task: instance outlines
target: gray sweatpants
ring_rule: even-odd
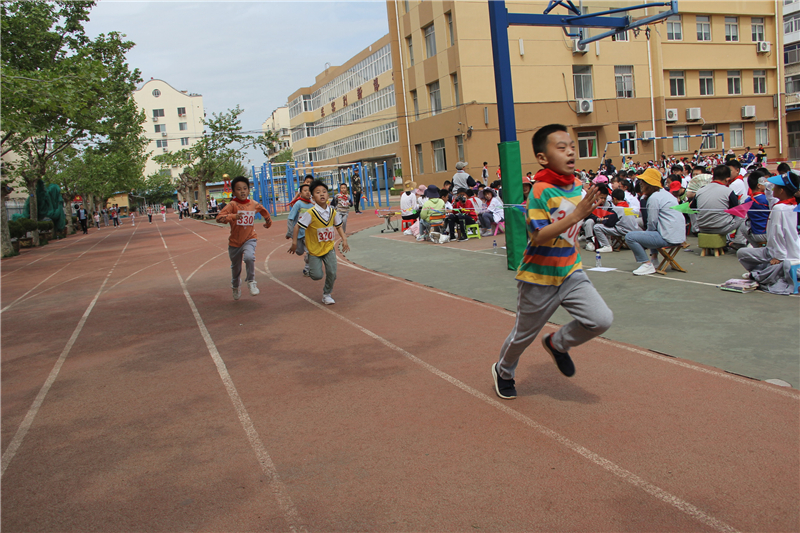
[[[505,379],[512,379],[520,357],[524,351],[536,338],[545,324],[560,305],[575,319],[559,329],[550,340],[557,351],[568,351],[572,348],[588,341],[609,329],[613,320],[613,314],[583,271],[576,271],[559,286],[547,286],[518,282],[518,311],[514,327],[502,346],[498,364],[498,374]]]
[[[337,267],[336,251],[333,248],[331,251],[322,256],[316,256],[309,254],[309,274],[312,280],[320,280],[323,276],[323,262],[325,266],[325,282],[322,293],[330,295],[336,279]]]
[[[232,287],[235,288],[239,287],[242,268],[242,261],[244,261],[246,268],[246,281],[254,281],[255,269],[255,252],[257,243],[256,239],[250,239],[244,243],[241,247],[228,247],[229,255],[231,261],[232,277]]]
[[[795,288],[791,276],[791,261],[785,260],[776,265],[770,265],[770,250],[764,246],[759,248],[742,248],[737,251],[737,258],[742,266],[750,273],[752,279],[758,282],[761,290],[775,294],[791,294]]]

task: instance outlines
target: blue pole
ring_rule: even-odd
[[[272,164],[273,163],[269,162],[268,170],[269,174],[269,178],[270,188],[269,187],[270,195],[270,200],[272,208],[271,214],[275,215],[277,207],[276,203],[274,183],[274,178]]]
[[[373,163],[372,165],[373,169],[373,173],[375,177],[376,181],[377,201],[379,207],[381,207],[380,183],[380,179],[378,175],[378,169],[377,164]]]
[[[266,163],[262,163],[262,167],[259,169],[260,173],[261,191],[262,200],[262,204],[267,210],[271,212],[270,207],[269,197],[267,193],[268,192],[267,181]]]
[[[253,196],[255,201],[264,204],[261,200],[260,182],[258,174],[255,171],[255,167],[251,165],[251,174],[253,178]],[[261,216],[258,212],[255,217],[260,218]]]
[[[388,207],[390,204],[390,192],[389,190],[390,186],[388,180],[387,163],[385,160],[383,164],[384,171],[384,175],[386,191],[386,201]]]
[[[316,178],[314,168],[314,163],[312,160],[310,163],[311,168],[311,172],[312,176]]]

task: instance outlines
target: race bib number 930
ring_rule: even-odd
[[[242,210],[237,212],[237,215],[240,214],[242,215],[241,218],[237,219],[237,226],[253,226],[254,224],[255,211],[246,211]]]

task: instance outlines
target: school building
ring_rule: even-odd
[[[262,123],[262,129],[263,133],[274,132],[278,138],[278,141],[273,148],[269,149],[268,160],[272,161],[277,155],[285,150],[292,148],[290,129],[289,112],[287,106],[283,106],[274,110],[268,119]]]
[[[788,134],[788,156],[791,161],[800,161],[800,0],[783,0],[784,18],[784,46],[783,50],[784,56],[786,103]]]
[[[517,129],[524,172],[537,170],[530,140],[534,130],[552,121],[567,125],[577,144],[576,168],[598,168],[607,141],[626,141],[609,147],[608,156],[618,164],[623,154],[643,162],[666,155],[687,156],[697,149],[721,150],[720,138],[631,141],[627,139],[685,134],[724,133],[725,146],[741,153],[745,146],[765,145],[770,160],[787,158],[783,89],[782,31],[775,21],[782,21],[782,1],[743,1],[732,2],[680,0],[680,14],[646,30],[630,31],[582,47],[559,28],[511,26],[509,32]],[[396,94],[400,148],[404,178],[423,183],[441,183],[453,175],[456,161],[469,161],[468,173],[478,177],[484,160],[495,170],[499,164],[497,145],[499,138],[488,8],[486,2],[387,1],[387,8],[396,82],[404,87]],[[584,10],[589,13],[642,2],[617,0],[609,2],[583,1]],[[547,2],[506,2],[510,12],[542,13]],[[655,10],[632,12],[633,17],[655,14]],[[606,30],[590,29],[589,36]]]

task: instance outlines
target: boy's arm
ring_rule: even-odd
[[[268,228],[272,226],[271,216],[268,210],[262,205],[258,202],[256,209],[262,216],[265,220],[264,227]]]
[[[573,212],[561,219],[551,223],[539,230],[532,230],[531,241],[535,244],[552,240],[559,236],[566,230],[572,226],[580,222],[599,205],[598,190],[596,186],[592,186],[587,192],[586,196],[579,202]]]
[[[300,226],[299,224],[295,224],[294,228],[292,232],[292,243],[288,251],[288,253],[292,254],[296,251],[298,242],[298,237]]]
[[[341,238],[342,240],[342,251],[345,253],[349,252],[350,250],[347,238],[341,226],[341,225],[337,226],[336,225],[336,230]]]
[[[233,209],[233,205],[232,203],[225,206],[216,217],[216,221],[219,223],[229,223],[230,219],[228,214],[236,216],[232,213]],[[147,212],[150,214],[150,211]]]

